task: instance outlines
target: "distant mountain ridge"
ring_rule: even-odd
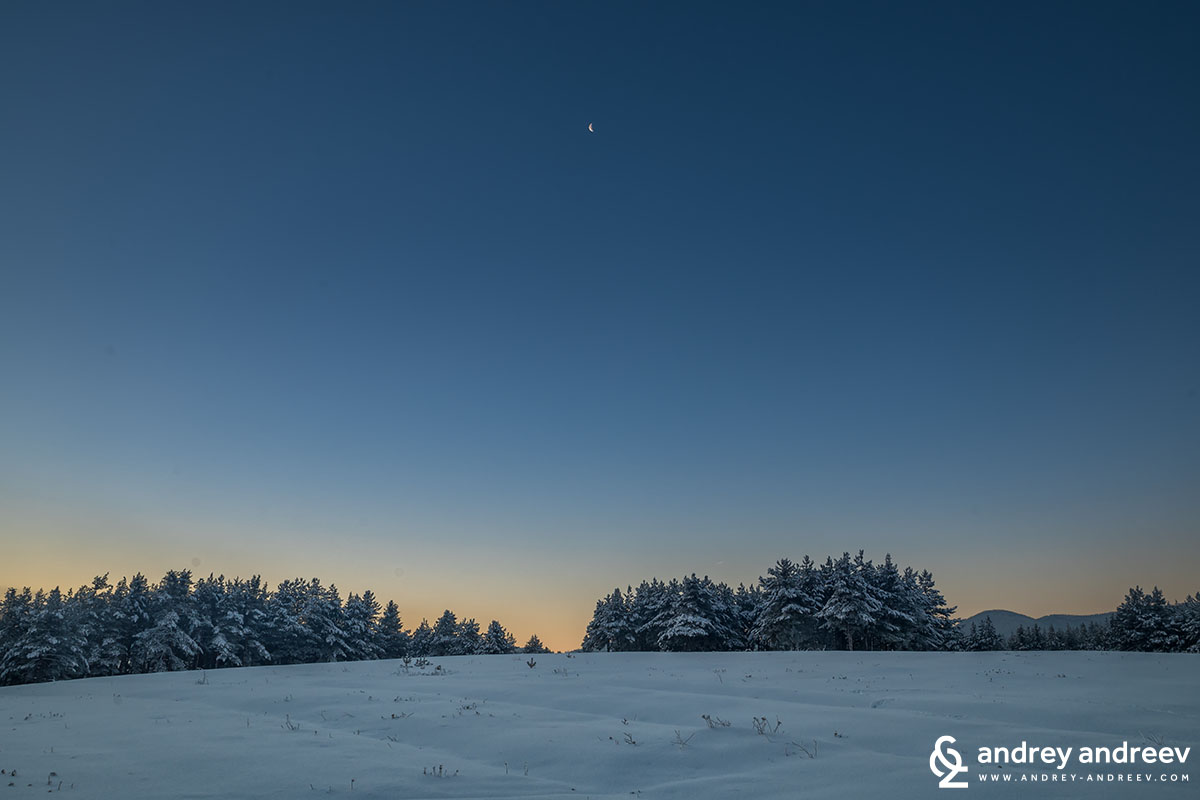
[[[1054,614],[1035,618],[1019,613],[996,609],[981,612],[963,620],[960,627],[968,631],[972,623],[981,624],[985,618],[990,617],[997,633],[1006,638],[1012,635],[1020,625],[1030,629],[1035,624],[1044,630],[1051,626],[1060,631],[1068,627],[1077,627],[1091,623],[1106,624],[1114,612],[1085,615]]]

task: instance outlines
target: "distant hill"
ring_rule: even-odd
[[[1068,627],[1077,627],[1091,623],[1106,624],[1113,612],[1088,615],[1053,614],[1035,618],[1022,614],[1005,610],[989,610],[974,615],[962,621],[962,628],[968,631],[972,623],[981,624],[986,617],[990,617],[997,632],[1006,638],[1013,634],[1020,625],[1030,629],[1035,623],[1044,630],[1051,626],[1060,631]]]

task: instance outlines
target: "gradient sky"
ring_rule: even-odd
[[[1160,585],[1175,600],[1200,588],[1200,7],[1194,3],[793,3],[233,3],[5,2],[0,18],[0,585],[78,585],[97,573],[161,575],[168,567],[279,579],[310,576],[397,600],[410,626],[447,608],[575,647],[598,595],[644,578],[703,573],[734,583],[755,580],[776,558],[857,550],[930,569],[963,615],[995,606],[1032,614],[1111,610],[1131,584]]]

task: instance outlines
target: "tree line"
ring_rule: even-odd
[[[801,649],[933,650],[958,649],[958,631],[953,616],[956,609],[947,605],[929,570],[901,569],[888,554],[882,563],[875,564],[860,551],[854,556],[847,552],[836,560],[829,556],[819,567],[807,554],[798,564],[786,558],[778,560],[755,585],[732,587],[693,575],[663,583],[656,578],[622,594],[619,588],[598,601],[581,646],[586,651],[796,650]]]
[[[622,592],[618,589],[598,600],[580,648],[587,651],[800,650],[804,649],[929,650],[1114,650],[1152,652],[1200,652],[1200,592],[1180,603],[1169,603],[1157,587],[1148,593],[1135,586],[1107,621],[1063,629],[1021,626],[1007,638],[998,633],[989,617],[965,630],[936,586],[931,572],[898,567],[889,555],[877,565],[860,552],[816,564],[806,554],[800,563],[780,558],[755,585],[736,588],[693,575],[663,583],[656,578]]]
[[[405,630],[395,601],[382,606],[370,590],[341,599],[338,589],[315,578],[285,580],[272,592],[258,575],[246,580],[212,576],[194,581],[190,570],[171,571],[153,585],[140,573],[111,585],[107,575],[96,577],[91,584],[63,594],[57,587],[50,592],[8,589],[0,605],[0,684],[8,685],[73,678],[226,667],[458,655],[547,652],[535,633],[521,649],[507,630],[495,619],[484,629],[473,619],[460,620],[448,609],[432,625],[425,619],[414,630]]]
[[[1170,603],[1158,586],[1148,593],[1137,586],[1130,589],[1123,601],[1105,623],[1092,622],[1085,625],[1069,626],[1060,631],[1051,626],[1044,630],[1036,623],[1029,627],[1020,626],[1006,639],[996,631],[989,616],[981,624],[972,623],[969,630],[962,633],[963,649],[975,651],[996,650],[1110,650],[1142,652],[1179,652],[1200,653],[1200,592],[1187,596],[1183,602]]]

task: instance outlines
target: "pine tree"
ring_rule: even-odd
[[[876,649],[899,650],[911,648],[916,637],[919,619],[923,609],[914,600],[914,595],[905,584],[903,576],[889,554],[885,554],[885,561],[870,573],[869,586],[881,606],[872,630],[873,645]]]
[[[641,651],[655,651],[659,649],[658,641],[675,597],[678,593],[678,582],[673,580],[669,586],[654,578],[649,583],[643,582],[639,587],[630,606],[631,627],[635,638],[634,649]]]
[[[459,623],[457,634],[459,652],[464,655],[475,655],[482,653],[483,641],[479,625],[473,617]]]
[[[319,659],[319,644],[303,620],[308,600],[309,584],[300,578],[281,581],[267,600],[263,630],[263,642],[273,661],[280,664],[312,663]]]
[[[128,582],[123,578],[114,589],[110,607],[110,634],[102,646],[102,660],[112,668],[112,674],[129,674],[138,671],[134,656],[134,649],[139,635],[150,628],[152,623],[151,616],[152,593],[148,581],[142,573],[136,573]]]
[[[548,648],[544,646],[537,635],[533,633],[522,649],[522,652],[526,654],[538,654],[551,652]]]
[[[197,581],[192,597],[198,623],[191,635],[201,649],[199,666],[203,668],[214,668],[222,666],[241,666],[240,640],[243,635],[244,621],[239,611],[235,608],[223,575],[215,578],[210,572],[208,578]]]
[[[1184,652],[1195,653],[1200,652],[1200,591],[1193,595],[1189,595],[1177,610],[1179,622],[1180,638],[1179,649]]]
[[[949,607],[940,591],[936,588],[932,573],[924,569],[915,577],[915,592],[912,596],[915,607],[924,613],[918,615],[916,619],[917,628],[916,637],[920,645],[918,649],[935,650],[952,650],[958,647],[956,623],[953,617],[956,607]],[[906,570],[906,584],[913,588],[911,571]]]
[[[427,619],[423,619],[411,636],[407,655],[418,658],[436,655],[434,648],[434,632]]]
[[[401,658],[407,655],[409,647],[409,637],[403,628],[398,606],[394,601],[389,601],[386,606],[377,624],[375,637],[381,651],[381,658],[390,659]]]
[[[1167,651],[1178,648],[1182,640],[1180,632],[1175,626],[1172,612],[1160,589],[1156,586],[1149,595],[1138,586],[1131,588],[1111,619],[1111,624],[1118,649],[1145,652]]]
[[[757,584],[747,587],[740,583],[735,594],[735,601],[737,617],[737,630],[744,649],[755,649],[756,645],[752,632],[758,618],[759,612],[763,602],[763,592]]]
[[[977,649],[986,651],[1001,650],[1004,646],[1003,640],[996,630],[989,614],[984,620],[980,627],[978,639],[979,645]]]
[[[60,680],[87,675],[86,639],[76,630],[67,617],[66,601],[57,587],[48,593],[40,591],[33,597],[23,620],[18,620],[20,635],[0,660],[0,677],[6,683],[27,683]]]
[[[750,643],[759,649],[772,650],[794,650],[802,648],[807,642],[812,625],[812,620],[820,609],[815,599],[806,593],[802,585],[799,567],[788,559],[783,558],[767,570],[767,576],[759,579],[761,598],[757,618],[749,635]]]
[[[21,683],[27,672],[27,667],[22,653],[18,653],[18,645],[33,625],[35,609],[32,593],[28,586],[20,594],[11,586],[6,591],[3,602],[0,606],[0,684],[14,684]]]
[[[882,607],[870,591],[861,569],[847,552],[834,564],[829,580],[828,600],[817,615],[829,629],[841,633],[845,638],[847,649],[854,650],[854,638],[874,622]]]
[[[352,660],[369,660],[380,658],[382,651],[376,640],[376,630],[375,623],[380,611],[379,604],[371,591],[367,590],[362,596],[352,594],[348,596],[344,608],[345,630],[347,645],[347,659]]]
[[[510,654],[516,652],[515,640],[512,634],[508,633],[498,621],[492,620],[482,638],[481,653],[486,654]]]
[[[352,650],[346,634],[346,624],[343,606],[336,585],[331,584],[328,588],[323,588],[318,579],[313,578],[307,588],[302,622],[310,634],[310,638],[316,645],[316,660],[320,662],[333,662],[347,660]]]
[[[107,575],[94,577],[92,584],[81,587],[70,600],[67,613],[73,627],[85,639],[85,659],[88,665],[87,676],[116,675],[116,668],[104,658],[110,635],[110,617],[109,608],[112,601],[113,587],[109,584]]]
[[[694,573],[682,581],[679,593],[659,637],[659,648],[668,651],[706,651],[726,649],[733,634],[723,619],[717,605],[718,597],[716,589],[707,577],[700,579]]]
[[[430,655],[437,656],[451,656],[462,655],[463,651],[458,636],[459,628],[456,615],[447,608],[434,625],[430,647],[431,651]]]
[[[192,580],[190,570],[172,571],[167,573],[150,595],[150,608],[151,626],[135,636],[131,656],[136,672],[156,672],[185,670],[193,667],[202,650],[191,635],[198,626],[198,621],[190,593]]]
[[[622,595],[618,587],[610,595],[598,601],[592,619],[587,626],[581,648],[586,651],[625,651],[633,649],[636,644],[636,636],[632,623],[632,611],[630,605]]]

